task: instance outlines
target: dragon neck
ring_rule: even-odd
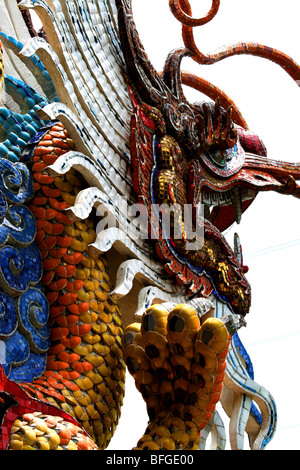
[[[122,358],[121,338],[122,334],[122,320],[118,307],[110,297],[111,285],[104,257],[90,252],[88,247],[96,238],[95,224],[92,217],[84,221],[72,220],[66,212],[74,203],[77,194],[86,184],[81,175],[72,170],[62,177],[49,176],[45,168],[54,163],[57,158],[74,148],[74,144],[61,124],[57,123],[53,125],[43,137],[35,149],[32,162],[35,195],[29,207],[35,216],[37,224],[36,242],[39,248],[43,262],[43,273],[42,284],[50,306],[51,344],[48,354],[46,369],[42,377],[30,384],[26,383],[22,384],[23,389],[36,398],[53,403],[75,417],[100,448],[105,448],[109,442],[119,419],[124,390],[125,365]]]

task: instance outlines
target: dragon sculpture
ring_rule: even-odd
[[[214,0],[206,17],[194,19],[188,0],[169,0],[170,9],[182,26],[184,46],[168,54],[162,74],[156,71],[147,57],[134,23],[131,0],[4,0],[1,4],[1,82],[2,90],[0,162],[0,241],[0,450],[106,449],[118,424],[124,396],[126,366],[146,404],[150,422],[135,449],[195,450],[205,448],[207,435],[212,432],[216,448],[225,448],[224,426],[215,405],[220,401],[231,421],[230,443],[232,449],[242,449],[245,431],[252,449],[264,449],[276,430],[276,408],[272,395],[254,381],[252,363],[237,333],[250,309],[251,294],[238,237],[232,250],[222,233],[250,206],[259,191],[274,191],[299,197],[300,165],[270,160],[262,140],[250,131],[239,109],[222,90],[191,74],[180,71],[183,58],[190,57],[200,64],[211,64],[237,54],[251,54],[276,62],[295,80],[300,80],[300,67],[287,55],[263,45],[241,43],[205,56],[196,48],[192,29],[211,21],[218,12],[221,0]],[[183,84],[198,90],[209,98],[208,102],[190,103],[184,95]],[[36,33],[31,19],[31,9],[39,16],[44,28]],[[164,217],[170,214],[170,233],[165,233]],[[187,206],[193,208],[183,220],[179,217]],[[194,248],[196,234],[202,233],[201,244]]]

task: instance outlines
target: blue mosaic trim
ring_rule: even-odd
[[[233,341],[236,348],[238,352],[244,360],[246,365],[246,369],[249,376],[253,381],[254,379],[254,370],[252,362],[249,355],[244,346],[238,335],[238,333],[235,333],[232,338]],[[258,408],[255,404],[256,403],[252,402],[250,410],[251,415],[255,418],[259,425],[262,425],[262,417],[261,413]]]
[[[39,96],[32,88],[20,81],[10,76],[5,75],[5,85],[7,93],[19,104],[20,108],[26,110],[24,114],[16,113],[11,111],[4,107],[0,107],[0,134],[5,140],[0,143],[0,158],[4,158],[17,163],[21,158],[22,153],[25,149],[31,138],[44,126],[45,122],[40,120],[36,113],[49,103],[45,98]]]
[[[262,449],[264,449],[271,440],[274,435],[275,429],[276,429],[277,417],[277,410],[275,402],[273,400],[273,404],[275,412],[271,414],[271,422],[266,436],[263,441],[262,445]]]
[[[246,364],[246,369],[249,376],[253,381],[254,379],[254,370],[252,362],[249,355],[246,350],[242,342],[239,337],[238,333],[235,333],[232,338],[235,346],[240,355],[242,356]]]
[[[27,205],[34,195],[32,175],[27,166],[33,151],[49,123],[44,122],[39,119],[37,112],[50,102],[35,92],[32,88],[21,81],[6,75],[5,80],[6,90],[25,114],[12,112],[4,107],[0,108],[0,135],[7,137],[0,145],[0,323],[1,363],[7,377],[18,382],[31,382],[41,376],[46,366],[47,354],[50,344],[49,305],[41,287],[40,282],[43,273],[41,256],[35,240],[36,232],[36,220]]]
[[[24,62],[28,70],[31,71],[37,82],[41,87],[45,95],[50,102],[59,101],[53,83],[49,74],[39,57],[35,54],[29,57],[23,57],[19,54],[23,48],[23,43],[8,35],[3,32],[0,32],[0,38],[4,46],[9,49],[17,55],[22,62]]]

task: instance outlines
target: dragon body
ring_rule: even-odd
[[[300,80],[300,67],[283,53],[257,44],[240,44],[209,55],[202,54],[195,45],[192,29],[213,20],[221,2],[214,0],[206,18],[194,19],[188,0],[169,0],[171,11],[183,26],[184,47],[169,54],[162,74],[154,70],[144,50],[134,24],[131,1],[63,1],[26,0],[5,6],[4,13],[9,20],[1,35],[6,52],[4,59],[19,78],[4,74],[1,61],[1,83],[5,80],[8,104],[0,113],[2,127],[1,162],[1,292],[0,338],[6,352],[0,371],[0,449],[106,449],[119,421],[125,390],[126,366],[146,404],[150,422],[135,449],[193,450],[204,447],[208,432],[214,433],[220,449],[223,426],[215,406],[220,400],[231,421],[231,448],[243,448],[241,436],[246,429],[252,448],[264,448],[276,429],[276,407],[270,393],[254,382],[252,363],[236,333],[250,310],[251,294],[238,237],[232,250],[222,232],[241,216],[261,190],[271,190],[299,197],[300,166],[268,159],[263,141],[250,131],[237,106],[225,93],[204,80],[180,71],[183,57],[190,57],[202,64],[210,64],[236,54],[251,54],[269,59],[284,67],[294,80]],[[188,103],[181,85],[187,85],[206,94],[214,103]],[[146,237],[130,226],[137,209],[146,213]],[[36,34],[28,12],[32,9],[38,13],[45,29]],[[161,220],[168,208],[175,208],[167,237]],[[197,231],[203,235],[200,248],[186,248]],[[192,209],[186,221],[179,218],[188,204]],[[11,36],[15,25],[22,24],[16,41]],[[197,210],[202,203],[205,212],[200,216]],[[157,230],[155,240],[148,239],[153,230]]]

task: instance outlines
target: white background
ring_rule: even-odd
[[[300,226],[299,221],[300,201],[291,196],[282,196],[275,193],[261,193],[243,216],[240,226],[233,226],[226,235],[232,245],[235,230],[239,234],[243,249],[245,264],[249,266],[248,279],[252,287],[252,307],[247,319],[247,327],[242,329],[239,334],[253,362],[256,381],[269,390],[275,399],[278,415],[278,427],[275,436],[267,448],[277,450],[299,450],[300,446],[299,359],[300,322],[299,297]],[[207,79],[222,89],[235,101],[249,125],[264,141],[270,158],[296,162],[300,160],[300,153],[298,140],[300,121],[299,111],[300,99],[300,89],[287,74],[276,65],[263,59],[247,56],[238,56],[210,66],[200,66],[186,59],[183,63],[183,68]],[[209,53],[221,46],[242,42],[256,42],[282,50],[300,64],[300,49],[299,32],[300,6],[299,0],[222,0],[218,16],[208,24],[195,31],[196,44],[202,52]],[[161,70],[167,54],[173,49],[182,46],[180,26],[169,10],[168,0],[133,0],[134,13],[139,33],[145,48],[155,68]],[[119,427],[108,449],[132,449],[148,424],[143,400],[135,390],[133,382],[129,376],[126,386],[126,395]],[[191,1],[194,17],[204,16],[211,6],[211,0]],[[201,97],[186,93],[192,102]]]

